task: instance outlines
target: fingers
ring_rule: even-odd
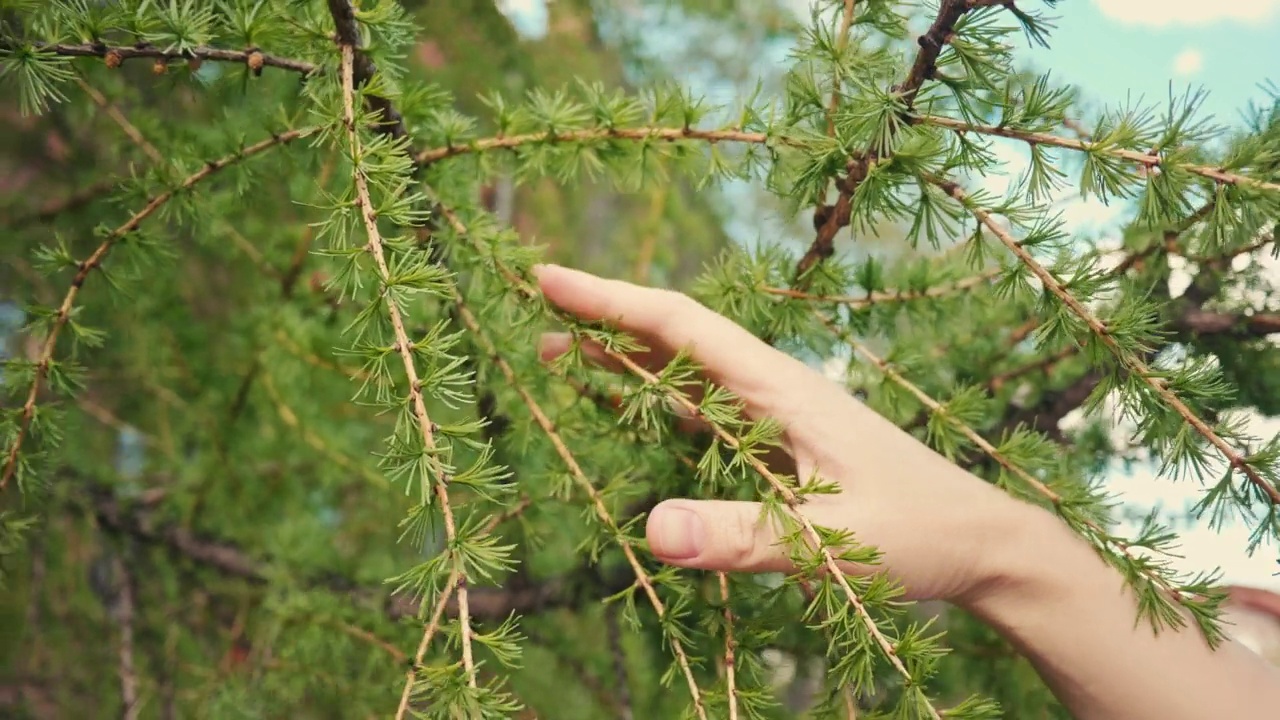
[[[761,572],[788,572],[793,568],[775,523],[762,513],[760,503],[714,500],[668,500],[657,505],[649,514],[646,530],[648,543],[655,557],[664,562],[681,567],[722,571]]]
[[[544,333],[539,340],[539,355],[545,361],[551,361],[569,351],[573,344],[573,337],[568,333]],[[589,340],[583,340],[579,345],[582,355],[591,362],[609,371],[622,374],[627,370],[620,362],[609,356],[601,345]],[[632,361],[654,373],[659,372],[666,363],[670,361],[670,356],[652,351],[645,351],[628,354]]]
[[[605,279],[559,266],[545,265],[535,269],[541,287],[548,300],[567,312],[587,321],[604,321],[658,345],[653,352],[671,355],[686,349],[710,378],[743,398],[753,410],[784,419],[796,406],[795,398],[817,387],[815,373],[795,359],[767,345],[733,322],[682,294]]]

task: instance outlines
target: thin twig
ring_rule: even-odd
[[[267,54],[255,49],[239,51],[203,46],[182,50],[162,48],[150,45],[139,46],[113,46],[101,44],[64,44],[32,43],[36,51],[71,57],[99,57],[114,65],[134,58],[148,58],[172,61],[198,60],[244,64],[256,74],[264,67],[273,67],[310,75],[318,69],[314,64],[299,60]],[[12,47],[10,43],[0,43],[0,48]]]
[[[968,194],[955,182],[935,177],[934,182],[975,216],[977,220],[995,235],[1040,281],[1057,298],[1074,314],[1088,326],[1091,331],[1111,352],[1124,367],[1136,376],[1225,457],[1230,467],[1240,470],[1274,505],[1280,505],[1280,490],[1266,480],[1248,461],[1243,455],[1229,444],[1175,394],[1142,360],[1120,346],[1107,326],[1026,250],[988,211],[972,202]]]
[[[432,453],[436,447],[433,425],[428,414],[403,317],[396,302],[388,302],[386,306],[396,345],[406,373],[411,404],[432,469],[436,476],[433,489],[440,504],[447,541],[451,547],[457,539],[457,529],[448,489],[448,477]],[[356,126],[353,69],[355,50],[354,45],[342,43],[341,77],[345,125],[352,150],[356,202],[368,239],[366,248],[373,258],[382,282],[387,283],[391,277],[366,179],[360,164],[360,141]],[[466,582],[456,565],[454,570],[461,631],[463,663],[469,687],[476,688],[476,675],[473,654]],[[412,688],[412,676],[404,689],[397,718],[403,717]]]
[[[595,128],[555,132],[541,132],[476,139],[464,144],[450,145],[421,151],[414,158],[419,165],[427,165],[448,158],[471,153],[480,153],[496,149],[510,149],[533,144],[580,143],[601,140],[655,140],[669,142],[685,140],[699,140],[712,143],[731,142],[750,144],[766,144],[771,138],[769,134],[729,129],[711,130],[682,127],[653,127],[629,128]]]
[[[116,123],[131,141],[136,145],[157,165],[164,165],[166,161],[159,151],[154,147],[128,118],[98,90],[86,82],[80,75],[75,75],[74,81],[89,97],[96,106],[108,115],[111,120]]]
[[[423,660],[433,638],[440,626],[440,622],[459,579],[459,574],[456,568],[449,576],[432,611],[419,644],[415,652],[413,664],[406,673],[406,684],[397,711],[396,718],[402,718],[408,707],[413,683],[417,671],[422,665]],[[492,517],[485,526],[482,532],[490,532],[503,522],[520,514],[531,505],[531,501],[527,498],[517,506],[500,515]]]
[[[729,720],[738,720],[738,702],[736,686],[736,643],[734,635],[734,618],[730,604],[728,577],[725,572],[717,572],[721,600],[724,606],[723,613],[725,624],[724,663],[725,663],[727,699],[729,711]],[[851,0],[847,3],[851,7],[853,3]]]
[[[635,575],[636,581],[661,619],[666,617],[667,609],[657,593],[651,578],[641,564],[630,543],[625,541],[619,527],[604,502],[603,496],[587,476],[555,428],[555,424],[520,381],[513,368],[500,354],[460,295],[455,295],[455,302],[461,320],[484,348],[510,385],[520,397],[575,481],[591,501],[592,507],[599,520],[610,531]],[[701,720],[708,720],[700,690],[684,647],[676,638],[668,637],[669,642],[687,683],[697,715]],[[450,210],[445,213],[458,233],[466,235],[466,228]]]
[[[854,309],[860,309],[879,304],[938,298],[960,293],[979,286],[998,276],[1002,272],[999,267],[980,274],[959,280],[955,282],[923,290],[895,290],[872,292],[862,296],[830,295],[818,295],[788,288],[770,287],[762,287],[762,291],[768,294],[817,303],[830,303],[844,305]]]
[[[35,366],[31,386],[19,417],[16,436],[8,450],[4,470],[0,477],[1,492],[16,473],[21,448],[35,413],[36,398],[52,364],[52,358],[59,334],[70,318],[76,298],[89,274],[101,265],[110,251],[123,237],[137,229],[143,221],[152,215],[179,192],[185,191],[224,168],[270,149],[313,134],[316,127],[274,134],[269,138],[241,149],[225,157],[208,162],[173,188],[154,196],[145,206],[107,236],[88,258],[78,263],[77,270],[56,314]]]
[[[1018,140],[1031,145],[1044,145],[1088,153],[1099,152],[1150,168],[1165,167],[1167,162],[1160,155],[1118,148],[1106,143],[1093,142],[1062,137],[1055,134],[1028,131],[1005,127],[976,124],[940,116],[921,115],[912,118],[918,122],[944,128],[959,133],[974,133]],[[1207,165],[1178,163],[1168,166],[1213,180],[1218,183],[1248,187],[1274,192],[1280,192],[1280,184],[1252,178]]]

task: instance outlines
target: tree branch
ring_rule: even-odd
[[[879,148],[871,148],[850,159],[846,166],[846,175],[837,182],[839,194],[834,205],[819,204],[813,219],[816,236],[796,266],[794,285],[802,291],[807,285],[806,276],[811,269],[834,254],[834,243],[836,234],[851,222],[852,198],[859,185],[865,180],[873,165],[889,156],[881,157]],[[918,38],[920,49],[906,79],[894,88],[904,104],[904,114],[910,114],[923,83],[934,76],[938,57],[951,38],[956,24],[971,8],[968,0],[942,0],[938,15],[926,33]]]
[[[675,127],[650,126],[631,128],[594,128],[554,132],[540,132],[476,139],[464,144],[450,145],[421,151],[415,157],[415,161],[422,165],[428,165],[444,159],[466,154],[484,152],[497,149],[512,149],[527,145],[543,143],[582,142],[601,140],[658,140],[672,142],[683,140],[700,140],[712,143],[729,142],[752,144],[767,144],[771,138],[768,134],[729,129],[718,130]]]
[[[1221,454],[1229,466],[1243,473],[1254,487],[1273,504],[1280,504],[1280,489],[1265,479],[1244,454],[1229,444],[1175,394],[1147,365],[1145,360],[1122,348],[1104,323],[1074,296],[1003,227],[985,209],[974,204],[964,190],[954,181],[934,178],[933,182],[966,208],[983,225],[1005,245],[1059,301],[1088,326],[1091,332],[1111,353],[1124,368],[1145,385]]]
[[[277,575],[268,570],[269,562],[256,559],[231,542],[213,537],[203,537],[180,525],[154,523],[152,508],[155,501],[128,506],[102,488],[91,490],[92,510],[100,525],[112,532],[129,536],[141,542],[163,547],[175,556],[212,569],[223,575],[257,585],[268,585]],[[502,588],[479,587],[471,588],[469,609],[473,619],[502,622],[513,613],[526,614],[555,608],[575,606],[581,600],[580,585],[572,574],[561,579],[536,583],[515,583]],[[330,575],[305,579],[299,585],[350,597],[357,605],[380,605],[382,611],[392,620],[416,617],[422,608],[419,601],[400,594],[388,595],[382,586],[360,586],[348,579]],[[624,574],[607,577],[604,591],[611,594],[630,586],[630,578]],[[458,615],[457,601],[446,602],[444,613],[452,616]],[[498,521],[508,519],[511,514],[494,518],[490,529],[497,526]]]
[[[116,46],[98,43],[92,44],[59,44],[35,43],[31,46],[40,51],[62,56],[103,58],[110,67],[117,67],[120,63],[137,58],[148,58],[173,61],[197,59],[197,60],[245,64],[255,75],[260,73],[263,67],[273,67],[292,71],[308,76],[316,72],[317,66],[304,61],[264,53],[256,49],[239,51],[203,46],[184,51],[164,49],[148,44],[137,46]],[[0,48],[13,50],[20,46],[13,43],[0,42]]]
[[[108,235],[90,256],[77,264],[77,270],[55,316],[34,368],[31,386],[19,417],[16,435],[8,449],[4,468],[0,476],[0,493],[4,490],[17,471],[20,451],[35,413],[36,399],[53,363],[52,358],[59,335],[70,319],[76,298],[89,274],[101,265],[110,251],[123,237],[132,232],[178,193],[189,189],[222,169],[275,147],[283,145],[316,132],[314,128],[273,133],[271,137],[241,149],[227,156],[207,163],[176,186],[153,197],[146,205]]]
[[[914,121],[947,129],[959,133],[969,132],[1018,140],[1031,145],[1044,145],[1082,152],[1099,152],[1150,168],[1158,168],[1167,164],[1160,155],[1112,147],[1106,144],[1061,137],[1053,134],[1027,131],[1007,127],[973,124],[951,118],[924,115],[914,117]],[[1280,192],[1280,184],[1252,178],[1210,166],[1194,164],[1176,164],[1179,169],[1223,184],[1244,186],[1274,192]]]

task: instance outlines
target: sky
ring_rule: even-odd
[[[1221,125],[1238,126],[1249,103],[1269,103],[1265,87],[1270,80],[1280,85],[1280,76],[1267,73],[1280,65],[1280,0],[1062,0],[1049,13],[1058,18],[1047,49],[1022,47],[1018,55],[1040,70],[1051,70],[1057,80],[1086,88],[1085,102],[1094,108],[1123,105],[1133,100],[1162,104],[1170,95],[1203,88],[1209,92],[1202,106],[1203,115]],[[1280,591],[1277,560],[1280,549],[1265,545],[1250,558],[1244,552],[1249,531],[1239,524],[1210,530],[1204,522],[1177,526],[1183,542],[1177,564],[1188,571],[1222,569],[1225,581]],[[1116,469],[1109,486],[1136,508],[1162,507],[1175,510],[1186,508],[1200,496],[1200,487],[1190,480],[1177,484],[1146,469],[1128,473]],[[1065,197],[1063,211],[1071,230],[1104,238],[1129,214],[1126,206],[1109,206]],[[544,33],[547,16],[544,0],[497,0],[521,32],[534,38]],[[999,148],[998,153],[1008,164],[1009,177],[989,177],[986,183],[997,192],[1007,185],[1010,177],[1024,167],[1026,149],[1012,144]],[[1257,418],[1253,426],[1254,434],[1267,439],[1280,430],[1280,422]],[[808,0],[794,0],[798,11],[807,15]],[[1021,7],[1044,7],[1033,0],[1021,0]]]
[[[1249,102],[1264,103],[1268,97],[1263,88],[1270,81],[1280,84],[1280,44],[1280,0],[1063,0],[1054,12],[1060,19],[1049,49],[1024,53],[1041,69],[1052,68],[1058,78],[1088,89],[1091,101],[1108,104],[1123,103],[1128,95],[1158,102],[1168,97],[1170,82],[1176,94],[1201,87],[1209,92],[1203,108],[1219,125],[1238,125]],[[1190,528],[1181,528],[1183,566],[1189,569],[1222,568],[1226,580],[1280,591],[1276,560],[1280,551],[1264,545],[1251,559],[1243,552],[1249,532],[1240,524],[1213,531],[1202,522]],[[1199,487],[1193,482],[1176,483],[1143,470],[1130,476],[1118,472],[1110,486],[1139,507],[1158,502],[1173,508],[1185,507],[1199,497]],[[1076,221],[1102,231],[1124,214],[1123,209],[1076,204],[1067,211]],[[1258,419],[1253,422],[1253,433],[1266,439],[1280,430],[1280,422]]]

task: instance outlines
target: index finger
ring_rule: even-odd
[[[585,321],[601,321],[655,343],[671,354],[686,350],[712,380],[737,394],[753,409],[781,419],[796,409],[798,399],[817,386],[818,374],[796,359],[766,344],[737,324],[681,293],[604,278],[555,265],[541,265],[533,269],[544,295],[557,307]]]

